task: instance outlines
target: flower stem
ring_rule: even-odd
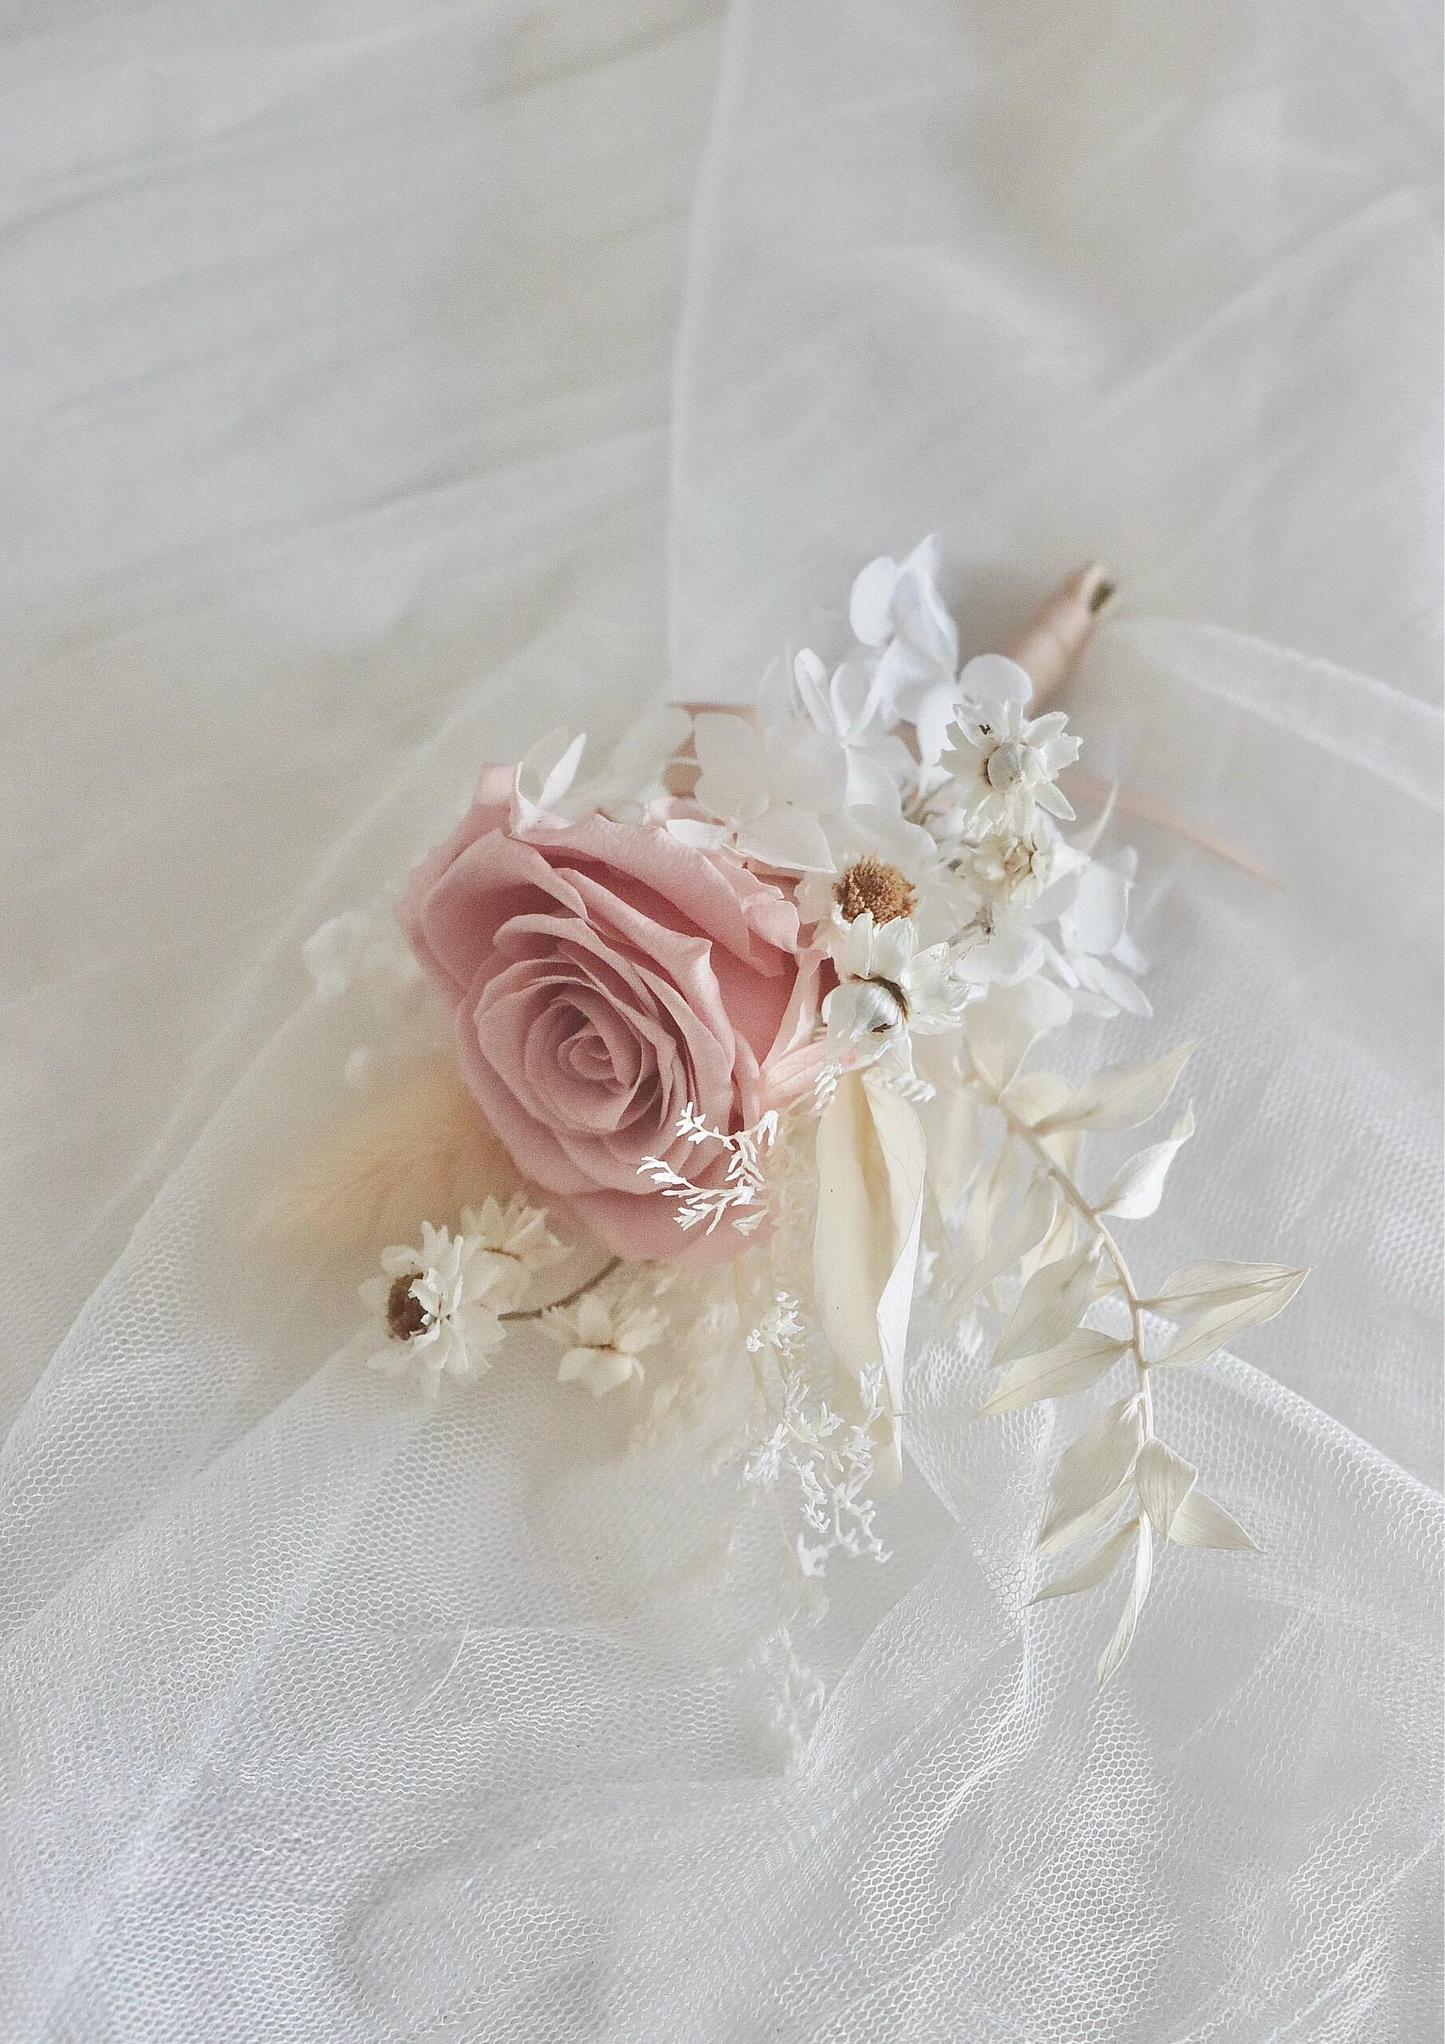
[[[567,1293],[544,1306],[527,1309],[518,1309],[502,1313],[497,1317],[504,1322],[514,1322],[538,1319],[547,1311],[571,1305],[596,1287],[621,1266],[622,1259],[614,1255],[599,1269]]]
[[[1153,1430],[1152,1387],[1144,1355],[1142,1305],[1131,1272],[1111,1230],[1092,1209],[1070,1174],[1050,1155],[1040,1138],[1007,1106],[1001,1094],[982,1082],[975,1070],[974,1083],[1003,1118],[1009,1137],[1027,1148],[1045,1175],[1057,1186],[1063,1198],[1112,1264],[1128,1309],[1131,1328],[1130,1346],[1137,1374],[1143,1439],[1151,1438]]]

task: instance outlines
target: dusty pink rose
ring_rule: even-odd
[[[754,1121],[764,1105],[765,1066],[794,1048],[808,991],[800,974],[797,912],[783,892],[731,862],[679,844],[660,824],[621,825],[600,817],[518,833],[509,822],[510,776],[492,767],[483,772],[473,806],[453,837],[420,861],[398,913],[415,952],[453,1008],[462,1069],[480,1109],[526,1179],[574,1213],[609,1250],[629,1258],[734,1255],[742,1244],[725,1222],[711,1238],[681,1232],[672,1203],[637,1174],[643,1157],[659,1154],[696,1181],[719,1175],[726,1160],[717,1148],[691,1149],[672,1134],[677,1117],[690,1100],[712,1124],[730,1132]]]

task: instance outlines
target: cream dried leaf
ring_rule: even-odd
[[[1151,1367],[1180,1367],[1204,1359],[1244,1330],[1272,1318],[1290,1302],[1308,1274],[1304,1270],[1284,1269],[1279,1276],[1241,1297],[1232,1298],[1201,1313],[1181,1327]]]
[[[1031,1355],[1016,1362],[978,1410],[978,1416],[989,1416],[1084,1389],[1099,1381],[1130,1348],[1130,1342],[1090,1329],[1080,1327],[1054,1348],[1037,1355]]]
[[[1192,1106],[1177,1122],[1168,1139],[1143,1149],[1122,1166],[1094,1210],[1097,1215],[1126,1219],[1145,1219],[1157,1211],[1170,1167],[1179,1151],[1196,1131]]]
[[[1206,1260],[1185,1264],[1171,1273],[1154,1296],[1142,1302],[1147,1308],[1176,1321],[1197,1310],[1228,1305],[1270,1290],[1280,1282],[1301,1275],[1288,1266],[1228,1260]]]
[[[930,1122],[930,1185],[944,1213],[953,1212],[964,1200],[981,1152],[980,1106],[976,1095],[955,1082],[938,1103]]]
[[[1014,1197],[1021,1176],[1027,1172],[1027,1164],[1019,1159],[1011,1145],[1004,1143],[985,1169],[977,1174],[965,1209],[962,1227],[962,1244],[964,1255],[970,1264],[979,1263],[988,1253],[1003,1215]]]
[[[1036,1177],[1029,1184],[1010,1224],[981,1262],[970,1272],[965,1289],[959,1294],[959,1305],[966,1304],[1042,1243],[1053,1229],[1057,1195],[1051,1181]]]
[[[1147,1121],[1164,1106],[1197,1043],[1191,1040],[1160,1060],[1106,1066],[1081,1083],[1061,1108],[1034,1125],[1034,1135],[1045,1136],[1059,1129],[1090,1130],[1124,1130]]]
[[[1098,1586],[1113,1573],[1130,1549],[1138,1522],[1131,1519],[1110,1536],[1096,1553],[1074,1570],[1041,1587],[1029,1601],[1034,1605],[1052,1598],[1076,1594]]]
[[[823,1329],[836,1359],[853,1417],[862,1385],[880,1371],[890,1413],[876,1461],[875,1492],[897,1481],[901,1468],[897,1425],[906,1339],[919,1246],[927,1157],[922,1128],[914,1107],[869,1069],[844,1072],[817,1125],[817,1199],[812,1262],[815,1297]]]
[[[1112,1493],[1131,1476],[1142,1439],[1142,1401],[1137,1393],[1112,1405],[1095,1424],[1084,1432],[1061,1456],[1050,1485],[1050,1503],[1037,1539],[1040,1546],[1050,1543],[1062,1527]]]
[[[1139,1617],[1148,1594],[1152,1578],[1153,1550],[1151,1530],[1146,1520],[1137,1523],[1137,1543],[1134,1577],[1124,1611],[1098,1665],[1098,1681],[1100,1688],[1105,1686],[1122,1662],[1133,1640]]]
[[[1196,1488],[1192,1489],[1172,1516],[1168,1537],[1178,1545],[1242,1552],[1259,1552],[1258,1545],[1242,1525],[1218,1502]]]
[[[1162,1537],[1170,1538],[1172,1524],[1197,1482],[1198,1468],[1156,1438],[1147,1441],[1139,1454],[1135,1470],[1135,1478],[1141,1502],[1151,1522]]]
[[[1073,1518],[1063,1521],[1047,1539],[1040,1538],[1036,1543],[1036,1550],[1041,1556],[1055,1553],[1103,1529],[1136,1496],[1131,1476],[1125,1478],[1115,1489],[1092,1505],[1081,1509]]]
[[[1072,1255],[1039,1268],[1025,1286],[992,1358],[996,1366],[1022,1357],[1040,1355],[1056,1347],[1078,1325],[1091,1300],[1100,1248],[1090,1240]]]
[[[1033,977],[1013,986],[995,986],[968,1010],[964,1020],[965,1040],[975,1071],[994,1092],[1003,1092],[1015,1079],[1022,1062],[1041,1035],[1067,1021],[1072,1011],[1068,996],[1048,981]]]
[[[1061,1075],[1046,1071],[1024,1073],[1013,1081],[1002,1098],[1002,1107],[1032,1130],[1063,1108],[1075,1090]],[[1046,1155],[1070,1177],[1074,1176],[1084,1136],[1081,1131],[1059,1129],[1039,1139]]]

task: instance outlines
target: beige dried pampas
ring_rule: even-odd
[[[327,1128],[299,1164],[268,1191],[253,1218],[253,1233],[264,1242],[313,1256],[319,1249],[372,1254],[388,1242],[412,1239],[423,1219],[454,1224],[462,1205],[478,1204],[490,1193],[504,1200],[518,1187],[517,1177],[499,1144],[482,1121],[449,1052],[376,1077],[375,1088]]]

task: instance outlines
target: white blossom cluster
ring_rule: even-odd
[[[880,558],[857,576],[849,605],[850,638],[832,669],[810,649],[766,682],[757,720],[718,712],[697,717],[695,815],[673,818],[668,827],[688,843],[730,850],[751,863],[795,878],[800,906],[821,925],[837,924],[839,883],[862,860],[884,864],[908,885],[913,942],[937,995],[944,968],[958,986],[978,992],[1045,973],[1069,990],[1076,1008],[1098,1015],[1150,1012],[1136,979],[1143,962],[1126,933],[1134,854],[1093,859],[1094,830],[1069,839],[1061,828],[1075,813],[1058,780],[1081,749],[1059,712],[1028,718],[1032,679],[1016,662],[1001,655],[978,655],[960,666],[958,629],[937,589],[938,544],[930,537],[901,562]],[[848,1001],[846,1028],[859,1043],[878,1035],[877,995]],[[936,1026],[932,1006],[906,1018],[907,1033]]]
[[[463,1208],[457,1232],[424,1221],[418,1246],[395,1245],[382,1251],[380,1276],[365,1281],[359,1293],[384,1340],[368,1357],[372,1367],[390,1376],[410,1375],[428,1397],[435,1398],[443,1377],[466,1382],[488,1370],[515,1323],[534,1321],[562,1352],[557,1374],[560,1383],[579,1383],[596,1397],[642,1380],[641,1357],[666,1331],[663,1315],[635,1297],[635,1286],[625,1280],[611,1282],[611,1266],[565,1299],[550,1305],[535,1303],[550,1273],[574,1253],[549,1229],[547,1215],[518,1194],[505,1203],[489,1196],[479,1208]]]

